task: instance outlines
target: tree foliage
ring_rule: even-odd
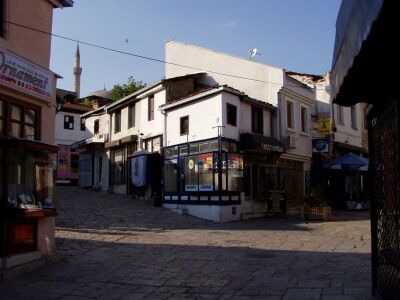
[[[136,81],[133,77],[133,76],[128,77],[128,82],[121,85],[119,84],[114,85],[114,87],[110,90],[112,99],[117,100],[118,100],[141,89],[146,86],[146,83],[145,83],[141,81]]]
[[[89,98],[85,98],[82,102],[81,104],[87,106],[92,107],[94,103],[94,101],[92,100],[87,99]]]

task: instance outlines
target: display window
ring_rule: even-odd
[[[123,184],[124,182],[125,177],[124,164],[125,159],[124,158],[124,151],[122,148],[121,150],[117,150],[113,152],[112,157],[112,165],[113,169],[112,171],[113,179],[113,183],[116,184]]]
[[[19,102],[17,103],[0,100],[0,135],[11,136],[11,137],[28,139],[31,140],[39,140],[39,110],[30,106],[21,105]]]
[[[237,151],[238,148],[236,143],[227,141],[222,141],[221,146],[221,153],[219,153],[219,144],[218,139],[185,144],[185,145],[171,147],[164,149],[164,192],[171,193],[179,192],[184,194],[196,192],[202,193],[223,191],[221,192],[241,192],[243,188],[243,158],[242,154],[236,153],[230,153],[229,150],[233,150]],[[177,160],[171,159],[174,155],[178,156]],[[175,191],[178,187],[179,191]]]
[[[173,193],[178,192],[178,168],[177,159],[171,159],[173,160],[168,160],[164,161],[164,186],[165,192],[169,193]]]
[[[8,181],[8,197],[7,201],[10,208],[30,209],[31,210],[42,208],[47,208],[49,209],[54,207],[54,178],[53,176],[55,168],[52,155],[40,153],[35,154],[20,150],[14,149],[10,152],[10,154]]]

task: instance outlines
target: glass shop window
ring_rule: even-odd
[[[4,101],[0,100],[0,135],[4,135],[5,126],[6,122],[6,106]]]
[[[209,145],[210,151],[218,151],[218,141],[211,141]]]
[[[199,152],[199,145],[197,144],[191,144],[190,147],[190,153],[195,153]]]
[[[213,189],[213,153],[207,153],[198,156],[198,162],[199,184],[199,190],[202,191],[212,191]]]
[[[200,143],[199,146],[199,152],[205,152],[209,151],[209,143],[207,142],[205,143]]]
[[[214,170],[215,174],[214,179],[214,184],[215,190],[218,190],[219,188],[219,181],[218,176],[219,172],[218,165],[221,164],[221,168],[222,174],[221,172],[222,190],[224,190],[224,192],[227,188],[227,181],[226,183],[227,175],[227,168],[226,153],[222,153],[221,156],[221,160],[219,163],[218,154],[219,153],[214,153]]]
[[[178,175],[177,170],[178,165],[177,164],[177,159],[172,159],[174,160],[166,160],[164,163],[164,188],[165,192],[169,193],[173,193],[177,192]]]
[[[229,151],[229,142],[223,141],[222,140],[221,148],[222,146],[222,151]]]
[[[116,183],[123,183],[124,181],[124,150],[118,150],[113,153],[113,182]]]
[[[76,174],[77,172],[78,174],[79,162],[79,154],[77,153],[71,153],[71,160],[70,162],[71,172]]]
[[[230,154],[232,153],[228,154],[228,189],[231,191],[241,191],[243,187],[243,159],[242,155],[236,154]]]
[[[33,209],[34,207],[51,208],[53,207],[54,191],[54,181],[53,174],[54,167],[53,160],[49,155],[39,154],[37,156],[18,150],[14,150],[10,152],[10,163],[8,187],[8,205],[14,208]]]
[[[4,149],[0,148],[0,203],[2,203],[3,191],[3,176],[4,164],[3,159],[4,161],[3,154],[3,150]]]
[[[185,159],[185,191],[189,192],[190,191],[197,191],[198,189],[198,159],[197,155],[194,155],[190,156],[186,156]]]
[[[180,155],[184,155],[188,153],[188,147],[186,146],[182,147],[180,147],[179,152]]]

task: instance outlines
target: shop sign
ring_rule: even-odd
[[[331,134],[332,132],[332,122],[331,118],[319,118],[317,119],[318,127],[318,134],[323,135]]]
[[[198,185],[185,185],[185,190],[188,191],[198,191]]]
[[[314,139],[312,140],[313,152],[316,153],[329,153],[329,140],[327,139]]]
[[[153,152],[159,152],[161,148],[160,146],[161,144],[161,138],[159,137],[154,139],[153,140]]]
[[[263,143],[261,143],[261,149],[266,151],[277,152],[284,152],[283,149],[283,147],[279,145],[275,145]]]
[[[202,191],[212,191],[213,189],[213,185],[211,184],[200,184],[199,186],[199,190]]]
[[[54,73],[30,62],[22,58],[0,48],[0,84],[23,92],[43,99],[47,101],[53,101]]]

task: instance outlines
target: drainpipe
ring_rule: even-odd
[[[163,147],[168,146],[167,143],[167,114],[165,110],[161,110],[161,114],[163,114],[164,118],[163,135]]]

